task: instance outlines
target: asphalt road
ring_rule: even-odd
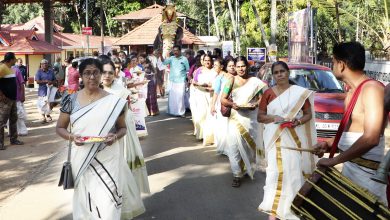
[[[244,179],[240,188],[231,188],[232,175],[227,157],[217,155],[214,147],[204,147],[192,136],[192,123],[189,115],[185,118],[170,117],[165,113],[166,99],[159,99],[161,115],[147,118],[147,126],[149,135],[141,140],[148,171],[151,191],[151,195],[143,195],[146,212],[135,219],[164,219],[168,220],[181,219],[214,219],[267,219],[266,215],[258,212],[257,207],[261,201],[265,176],[263,173],[257,173],[254,180]],[[55,122],[41,126],[35,105],[35,91],[28,92],[28,100],[25,104],[29,115],[28,125],[30,134],[26,137],[20,138],[27,143],[23,146],[10,146],[4,151],[0,151],[0,220],[27,219],[31,220],[40,219],[72,219],[72,190],[63,190],[57,186],[59,174],[66,157],[66,142],[60,139],[55,133]],[[53,115],[54,121],[58,116],[59,110],[55,107]]]

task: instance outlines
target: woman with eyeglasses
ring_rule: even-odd
[[[73,219],[118,219],[135,217],[145,211],[138,187],[131,171],[127,165],[123,154],[123,150],[118,140],[122,139],[126,134],[126,109],[127,101],[107,92],[100,88],[103,69],[101,62],[96,59],[90,58],[85,60],[80,64],[79,69],[84,87],[79,91],[64,98],[62,103],[61,112],[57,124],[56,131],[59,136],[74,143],[72,147],[71,155],[72,173],[75,184],[73,202]],[[70,131],[66,130],[70,126]]]
[[[226,142],[226,151],[228,155],[233,175],[232,187],[239,187],[241,184],[241,179],[246,173],[252,180],[256,169],[256,163],[260,163],[260,159],[264,158],[264,153],[262,141],[262,125],[256,122],[257,115],[255,110],[266,86],[266,84],[256,77],[251,77],[248,72],[248,62],[245,56],[240,56],[236,58],[235,67],[237,75],[231,78],[225,85],[222,92],[221,104],[232,109],[228,122],[228,132]]]
[[[196,135],[196,139],[203,140],[203,145],[209,145],[214,143],[214,138],[213,129],[205,129],[207,125],[207,117],[210,112],[210,104],[211,102],[213,89],[212,88],[212,84],[217,74],[213,67],[213,58],[209,55],[204,55],[203,60],[204,66],[199,68],[195,71],[193,81],[192,79],[192,84],[195,88],[191,91],[190,98],[190,103],[193,122],[195,127]]]
[[[226,141],[226,137],[228,125],[228,118],[224,117],[221,113],[221,102],[222,90],[227,82],[236,75],[235,66],[235,62],[233,58],[230,58],[224,61],[220,57],[214,61],[214,68],[218,74],[213,84],[214,93],[211,104],[211,114],[215,116],[216,118],[214,130],[214,135],[215,143],[217,151],[217,154],[223,154],[228,155],[225,149],[227,145]]]

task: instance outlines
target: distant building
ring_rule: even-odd
[[[153,5],[138,11],[131,12],[125,15],[120,15],[113,18],[122,23],[123,30],[129,31],[119,39],[112,44],[119,47],[123,50],[130,52],[135,52],[142,53],[147,52],[152,48],[160,26],[162,23],[162,11],[164,7],[157,4]],[[183,38],[182,40],[183,48],[197,49],[198,46],[204,44],[204,42],[196,36],[193,32],[189,31],[194,29],[187,25],[192,22],[195,26],[197,21],[177,11],[178,23],[183,29]]]

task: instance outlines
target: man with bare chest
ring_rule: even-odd
[[[317,162],[317,166],[324,166],[328,167],[343,163],[343,167],[342,174],[350,179],[357,184],[366,189],[378,197],[383,203],[387,204],[386,193],[386,185],[378,183],[370,179],[374,174],[384,156],[385,141],[384,134],[384,130],[386,123],[386,118],[384,108],[384,87],[379,81],[371,80],[363,73],[365,62],[365,52],[364,48],[360,43],[352,42],[335,44],[333,51],[333,73],[337,79],[342,80],[351,88],[345,100],[345,113],[351,108],[352,112],[350,119],[346,121],[345,126],[337,146],[339,151],[338,155],[332,158],[323,158]],[[328,143],[322,142],[317,144],[317,149],[323,153],[331,151],[331,147]],[[354,96],[358,98],[354,107],[349,106]]]

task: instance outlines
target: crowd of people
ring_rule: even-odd
[[[363,46],[356,42],[336,44],[333,50],[333,72],[337,79],[341,80],[349,86],[345,103],[347,112],[351,112],[351,117],[343,120],[334,143],[317,142],[314,120],[314,92],[293,84],[289,80],[289,66],[281,60],[272,64],[271,70],[275,86],[269,88],[267,84],[249,73],[250,66],[245,56],[233,58],[230,54],[224,58],[218,49],[212,54],[199,51],[195,57],[193,51],[187,49],[182,56],[180,46],[174,46],[172,52],[164,55],[158,49],[149,55],[114,51],[111,56],[104,55],[80,60],[68,58],[66,70],[62,66],[58,58],[52,69],[48,67],[48,61],[43,59],[35,78],[39,86],[37,104],[44,124],[52,120],[50,114],[56,100],[57,89],[63,85],[67,88],[62,98],[56,130],[59,136],[74,143],[71,160],[75,187],[73,203],[73,219],[130,219],[145,212],[140,192],[150,193],[148,177],[139,137],[147,135],[145,116],[159,115],[158,98],[168,95],[168,115],[186,118],[186,112],[191,111],[191,117],[194,128],[194,138],[202,142],[204,146],[214,145],[218,154],[227,156],[230,163],[232,175],[231,187],[240,187],[242,178],[253,178],[256,171],[266,172],[263,199],[257,210],[267,213],[270,219],[299,219],[290,207],[298,191],[317,166],[330,167],[343,163],[342,174],[377,197],[382,204],[387,204],[386,185],[374,182],[370,179],[375,173],[375,169],[366,164],[379,164],[384,156],[384,129],[387,124],[388,103],[384,103],[385,98],[384,85],[367,77],[364,73],[365,54]],[[10,144],[24,144],[17,139],[18,134],[27,134],[27,129],[19,120],[23,114],[24,86],[25,79],[16,62],[15,54],[8,53],[0,65],[0,139],[4,141],[4,126],[9,119]],[[101,137],[102,141],[88,142],[85,138]],[[330,153],[332,157],[319,159],[326,153]],[[1,141],[0,150],[5,148]],[[337,150],[339,155],[332,156]]]

